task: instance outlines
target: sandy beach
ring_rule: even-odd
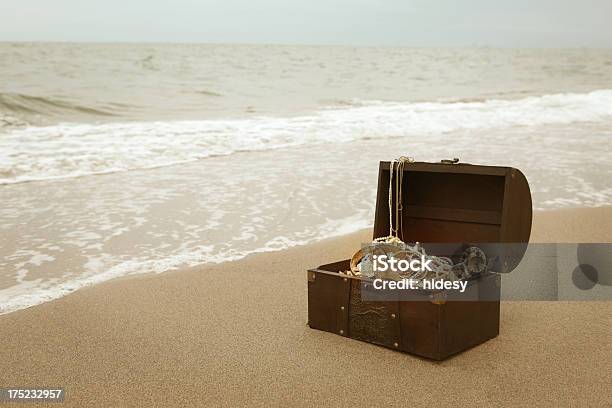
[[[349,257],[359,244],[369,239],[370,230],[354,234],[281,251],[254,255],[238,261],[159,274],[118,279],[80,290],[59,300],[0,316],[0,383],[4,386],[29,387],[49,386],[66,388],[65,406],[301,406],[324,405],[347,406],[460,406],[611,406],[612,332],[612,302],[506,302],[502,303],[500,337],[439,363],[307,328],[306,268]],[[533,242],[612,242],[612,207],[535,212],[532,236]]]

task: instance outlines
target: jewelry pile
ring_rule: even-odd
[[[459,262],[455,264],[452,259],[428,254],[419,242],[412,244],[404,243],[399,237],[399,231],[403,231],[402,218],[402,194],[404,165],[415,161],[411,158],[403,156],[390,162],[389,197],[389,236],[377,238],[370,244],[366,245],[354,254],[350,262],[350,270],[340,272],[353,277],[379,278],[396,280],[409,279],[422,282],[424,280],[445,280],[449,281],[466,280],[485,272],[488,268],[486,254],[478,247],[468,247],[463,253]],[[427,270],[401,272],[389,270],[382,272],[375,270],[374,260],[383,256],[398,261],[410,262],[414,260],[426,260],[428,266]],[[393,190],[394,184],[396,193],[395,204],[393,200]],[[396,224],[393,228],[393,213],[395,213]]]

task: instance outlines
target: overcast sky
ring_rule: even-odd
[[[328,44],[430,46],[572,47],[612,47],[612,0],[301,0],[80,0],[1,0],[0,5],[0,41],[86,41],[250,43]]]

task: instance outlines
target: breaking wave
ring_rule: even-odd
[[[402,103],[373,101],[358,105],[327,108],[307,116],[289,117],[258,117],[245,119],[89,124],[66,123],[42,127],[10,128],[0,135],[0,184],[71,177],[167,166],[237,152],[276,149],[291,146],[370,139],[378,137],[426,137],[459,130],[482,129],[598,121],[612,119],[612,90],[599,90],[588,93],[574,94],[553,94],[513,100],[486,100],[482,101]],[[43,98],[0,94],[0,103],[13,109],[46,109],[59,108],[86,109]],[[100,114],[107,114],[103,111],[91,110]]]
[[[115,116],[116,114],[108,110],[79,105],[57,98],[37,96],[15,93],[0,93],[0,112],[11,113],[18,116],[22,114],[29,115],[53,116],[60,113],[73,112],[96,116]]]

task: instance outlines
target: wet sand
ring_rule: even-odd
[[[254,255],[238,261],[160,274],[119,279],[80,290],[64,298],[0,317],[0,387],[63,387],[66,391],[66,406],[379,406],[392,404],[399,406],[609,406],[612,399],[612,330],[612,302],[503,302],[500,337],[439,363],[307,328],[306,268],[349,257],[370,235],[369,231],[277,252]],[[612,208],[551,211],[535,214],[532,237],[534,242],[612,242]]]

